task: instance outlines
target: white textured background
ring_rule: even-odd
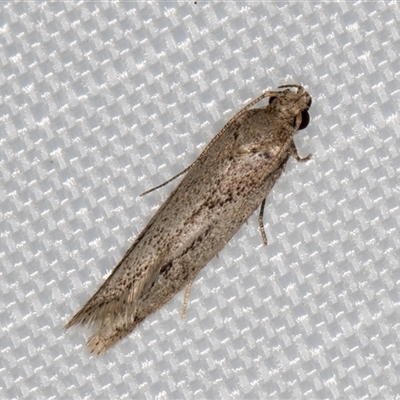
[[[400,188],[400,6],[394,2],[248,2],[205,3],[200,1],[155,3],[138,2],[102,3],[2,3],[0,13],[0,202],[0,323],[0,398],[68,398],[223,399],[234,398],[323,399],[400,398],[400,278],[399,256]],[[192,289],[186,322],[180,320],[183,293],[178,294],[166,307],[146,320],[141,327],[103,357],[90,356],[84,342],[91,332],[79,327],[64,333],[62,327],[96,290],[177,182],[140,199],[139,194],[187,167],[231,116],[263,91],[285,83],[303,83],[312,96],[311,123],[296,139],[301,156],[313,152],[313,159],[305,165],[290,161],[285,173],[268,198],[265,219],[269,247],[263,247],[255,215],[201,273]]]

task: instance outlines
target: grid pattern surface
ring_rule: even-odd
[[[195,2],[3,3],[0,15],[0,124],[1,128],[0,243],[0,320],[0,398],[144,398],[148,399],[307,398],[367,398],[392,399],[400,396],[400,234],[399,184],[400,164],[400,6],[394,2]],[[180,321],[183,292],[145,321],[136,331],[101,358],[89,355],[84,342],[91,332],[77,327],[64,333],[62,327],[79,307],[94,293],[177,182],[141,198],[139,194],[174,175],[190,164],[230,117],[260,92],[287,83],[304,84],[313,98],[310,126],[295,137],[300,156],[313,152],[313,159],[304,165],[292,161],[268,198],[264,217],[269,246],[263,247],[255,214],[216,258],[200,273],[192,288],[186,321]]]

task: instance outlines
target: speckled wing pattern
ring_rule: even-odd
[[[88,341],[89,350],[100,355],[130,332],[149,315],[164,305],[179,291],[192,282],[198,273],[224,246],[248,218],[262,203],[281,174],[290,155],[301,161],[310,158],[300,159],[293,142],[293,135],[309,123],[308,110],[311,104],[311,97],[300,85],[285,85],[280,88],[295,87],[297,92],[287,89],[280,91],[267,91],[233,117],[210,143],[196,161],[187,169],[185,177],[160,208],[104,283],[86,304],[67,324],[66,328],[78,323],[96,325],[97,331]],[[269,97],[269,105],[253,109],[250,108],[264,97]]]

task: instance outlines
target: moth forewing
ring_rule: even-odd
[[[289,89],[281,91],[267,91],[239,111],[210,142],[195,162],[168,182],[186,172],[181,182],[161,206],[105,282],[83,307],[67,324],[66,328],[78,323],[95,325],[97,331],[88,340],[89,349],[96,354],[104,353],[119,340],[128,334],[149,315],[159,309],[179,291],[191,285],[198,273],[224,246],[254,211],[261,205],[259,222],[262,239],[266,245],[267,240],[262,221],[265,199],[284,169],[290,155],[299,161],[306,161],[310,156],[299,158],[292,136],[300,129],[304,129],[309,121],[308,110],[311,104],[311,98],[301,85],[284,85],[279,88],[297,88],[296,93]],[[252,109],[255,104],[266,97],[270,98],[269,105]],[[188,292],[185,296],[184,315]]]

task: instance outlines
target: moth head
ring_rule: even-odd
[[[288,85],[278,86],[281,88],[293,87],[297,88],[297,92],[287,89],[281,92],[275,92],[277,96],[271,96],[269,99],[269,104],[283,117],[293,122],[294,129],[299,130],[306,128],[308,126],[310,119],[308,111],[312,103],[311,96],[307,93],[301,85]]]

